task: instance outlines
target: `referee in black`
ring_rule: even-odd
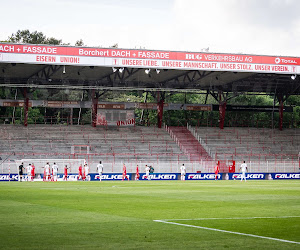
[[[19,172],[18,181],[22,181],[23,177],[23,169],[24,171],[23,161],[20,166],[19,164]]]

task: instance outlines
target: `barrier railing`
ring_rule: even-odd
[[[202,134],[200,138],[198,137],[197,128],[192,127],[191,130],[196,132],[197,139],[201,140],[200,142],[204,141],[203,145],[210,145],[212,154],[216,157],[224,159],[224,155],[232,160],[236,156],[245,156],[251,159],[252,156],[268,159],[267,155],[276,158],[295,158],[296,156],[295,152],[300,151],[300,130],[292,129],[288,131],[280,132],[285,134],[274,135],[274,130],[266,129],[255,129],[247,128],[242,130],[238,128],[220,130],[216,130],[213,128],[201,130]],[[228,155],[225,148],[234,150]],[[246,149],[248,153],[245,153]],[[217,146],[222,145],[224,146]]]
[[[164,126],[165,130],[169,133],[174,142],[177,144],[180,149],[189,159],[190,160],[191,160],[191,156],[188,152],[186,148],[182,144],[179,139],[172,130],[168,126],[164,124]]]
[[[104,172],[109,173],[111,172],[120,173],[122,172],[123,163],[127,168],[127,172],[131,173],[135,173],[137,164],[139,166],[140,172],[145,172],[145,164],[150,165],[154,167],[156,173],[180,173],[180,165],[184,164],[188,173],[194,173],[198,172],[207,173],[213,173],[214,171],[215,161],[207,161],[203,160],[199,161],[187,161],[183,160],[173,161],[165,161],[139,160],[135,160],[131,159],[127,160],[117,160],[119,161],[106,160],[100,156],[94,158],[86,157],[88,165],[91,173],[96,173],[99,160],[101,160],[104,166]],[[246,161],[248,168],[248,172],[257,173],[288,172],[299,173],[299,161],[284,161],[280,163],[273,161]],[[9,161],[0,164],[0,174],[6,174],[11,173],[18,174],[18,167],[16,162]],[[231,165],[231,160],[227,160],[222,162],[225,164],[224,172],[229,172],[229,165]],[[43,166],[38,165],[36,168],[36,174],[43,174]],[[239,168],[242,162],[243,161],[236,161],[236,172],[239,172]],[[78,167],[73,167],[69,173],[78,173]],[[59,166],[59,173],[63,173],[63,166]],[[84,159],[85,155],[79,155],[77,159]],[[45,157],[40,159],[49,159],[45,154]],[[33,159],[29,155],[27,159]],[[64,158],[67,162],[68,158]]]
[[[196,129],[191,126],[187,123],[187,128],[193,135],[198,141],[201,145],[206,151],[213,160],[214,158],[214,156],[211,149],[207,144],[196,131]]]

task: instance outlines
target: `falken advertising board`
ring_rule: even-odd
[[[271,175],[274,180],[289,179],[300,179],[300,173],[271,173]]]
[[[246,180],[264,180],[266,179],[271,180],[280,180],[295,179],[300,180],[300,173],[246,173]],[[143,172],[140,176],[139,180],[144,181],[149,181],[172,180],[180,180],[180,173],[155,173],[151,174],[147,177]],[[185,180],[192,180],[196,181],[207,180],[215,180],[215,173],[187,173],[185,176]],[[106,173],[101,175],[101,181],[122,181],[122,173]],[[218,180],[241,180],[241,173],[222,173],[218,174]],[[18,174],[0,174],[0,181],[18,181]],[[87,180],[92,181],[100,181],[100,177],[99,174],[91,173],[87,178]],[[83,181],[78,178],[78,174],[69,174],[67,180],[70,181]],[[127,173],[124,181],[134,180],[136,174]],[[43,181],[43,173],[35,177],[34,181]],[[63,174],[58,174],[58,181],[63,181]],[[26,180],[26,175],[23,175],[23,180]]]
[[[245,176],[247,180],[262,180],[266,179],[266,174],[264,173],[246,173]],[[241,180],[241,178],[242,174],[240,173],[228,173],[229,180]],[[227,179],[226,177],[225,175],[225,179]]]

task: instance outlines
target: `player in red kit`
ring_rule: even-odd
[[[82,180],[82,165],[80,165],[78,171],[79,171],[78,174],[78,179]]]
[[[215,176],[215,180],[218,180],[218,175],[220,170],[218,162],[217,163],[215,167],[214,166]]]
[[[85,182],[86,177],[85,168],[85,163],[82,169],[83,171],[83,179]]]
[[[31,181],[33,181],[35,176],[35,167],[33,163],[32,162],[31,175]]]
[[[125,164],[123,164],[123,170],[122,177],[122,181],[125,181],[123,180],[127,178],[129,182],[129,178],[127,177],[127,173]]]
[[[64,170],[64,175],[63,180],[67,181],[68,173],[68,169],[67,165],[65,165]]]
[[[139,172],[139,168],[137,164],[136,171],[136,173],[135,180],[139,180],[140,176]]]

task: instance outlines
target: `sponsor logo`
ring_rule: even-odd
[[[186,54],[186,59],[191,60],[196,60],[194,59],[201,60],[202,59],[202,55],[200,54]]]
[[[147,178],[147,175],[142,175],[142,179],[148,179],[149,178],[150,180],[149,174]]]
[[[275,63],[278,64],[279,64],[281,60],[279,60],[281,59],[277,57],[276,59],[275,57]]]
[[[151,180],[176,180],[177,178],[176,174],[159,174],[157,175],[151,175],[149,176]]]
[[[289,64],[287,63],[292,64],[296,64],[297,63],[296,60],[291,60],[281,59],[281,62],[284,63]]]
[[[150,174],[149,177],[150,180],[176,180],[177,178],[177,174]],[[144,174],[142,177],[143,180],[147,180],[147,176]]]
[[[117,121],[117,124],[116,122],[117,126],[119,126],[134,125],[135,123],[135,119],[133,119],[135,118],[124,121]]]
[[[78,177],[78,175],[68,175],[68,178],[66,178],[70,181],[77,181]]]
[[[8,175],[10,174],[1,174],[0,177],[0,181],[18,181],[18,175],[14,174]]]
[[[106,181],[115,180],[122,180],[122,174],[118,173],[116,174],[104,174],[101,176],[101,180],[108,180]],[[77,174],[68,174],[67,180],[70,181],[79,181],[83,180],[83,175],[79,180],[79,175]],[[99,174],[90,173],[90,174],[86,176],[86,180],[91,181],[99,180],[100,177]],[[125,180],[129,179],[130,181],[131,177],[131,174],[127,174],[126,177],[128,178]],[[59,179],[62,180],[63,180],[64,175],[58,175]]]
[[[275,174],[275,179],[300,179],[300,174],[298,173],[286,173],[282,174]]]
[[[190,180],[214,180],[215,178],[215,174],[188,174],[187,179]],[[220,173],[219,175],[218,173],[218,179],[222,178],[221,177]]]
[[[297,64],[296,60],[289,59],[285,59],[277,57],[276,59],[275,57],[275,63],[277,64],[281,63],[288,64]]]
[[[101,178],[103,180],[122,180],[122,174],[110,174],[106,175],[102,175]],[[130,176],[128,175],[125,176],[129,179],[130,179]],[[97,174],[96,179],[99,179],[99,175],[98,176]]]
[[[68,181],[74,181],[83,180],[83,177],[79,178],[79,175],[75,174],[69,174],[67,178]],[[86,178],[87,180],[91,180],[91,179],[90,175],[87,175]],[[63,180],[63,175],[57,177],[62,177],[59,179]]]
[[[265,178],[265,174],[252,174],[248,173],[250,174],[246,174],[246,178],[249,179],[263,179]],[[234,179],[241,179],[242,174],[233,174],[232,177]]]

